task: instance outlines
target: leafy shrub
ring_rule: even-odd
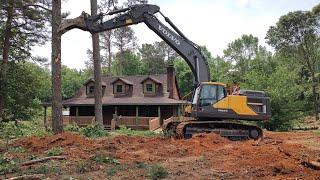
[[[48,156],[58,156],[62,154],[63,152],[63,148],[59,147],[54,147],[52,148],[47,152]]]
[[[102,137],[107,136],[109,135],[107,131],[99,126],[98,124],[91,124],[86,127],[82,128],[81,129],[81,133],[85,136],[91,138]]]
[[[156,179],[162,179],[167,177],[168,173],[165,168],[157,164],[153,165],[152,164],[149,168],[149,172],[148,176],[149,175],[151,179],[155,180]]]
[[[19,171],[19,168],[18,168],[16,163],[11,159],[6,158],[2,153],[0,156],[0,175],[4,175],[10,173],[16,172]]]
[[[64,131],[75,132],[79,132],[81,128],[76,124],[71,124],[73,125],[67,125],[64,129]]]

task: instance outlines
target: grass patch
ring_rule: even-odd
[[[63,152],[63,148],[59,147],[54,147],[50,149],[47,153],[48,156],[58,156],[62,154]]]
[[[117,172],[122,171],[127,169],[127,167],[120,164],[117,164],[117,165],[107,168],[107,171],[106,172],[108,176],[112,176],[116,175]]]
[[[49,173],[61,174],[61,168],[60,170],[59,166],[54,165],[50,163],[51,164],[43,164],[38,167],[37,167],[31,171],[32,173],[39,174],[51,174]]]
[[[315,129],[314,134],[320,136],[320,130],[316,130]]]
[[[81,160],[82,161],[78,161],[76,164],[76,172],[82,174],[88,172],[92,170],[92,163],[90,162],[85,161]]]
[[[26,151],[23,147],[19,146],[15,147],[10,147],[8,150],[8,152],[21,153],[25,153]]]
[[[152,179],[154,180],[159,179],[163,179],[167,177],[168,173],[166,169],[160,165],[158,164],[153,164],[155,165],[151,165],[148,169],[149,169],[148,172],[148,176]]]
[[[167,177],[168,175],[168,173],[166,169],[162,166],[158,164],[149,164],[142,162],[136,162],[136,166],[135,167],[140,169],[144,169],[147,173],[147,177],[154,180],[159,179],[163,179]]]
[[[157,133],[150,131],[145,131],[133,130],[130,128],[128,128],[124,126],[119,126],[121,127],[114,132],[113,131],[113,135],[118,135],[135,136],[143,136],[150,137],[161,136],[161,133]]]
[[[118,164],[116,165],[120,164],[119,160],[113,157],[106,156],[100,155],[96,155],[98,156],[95,156],[91,159],[97,163],[102,164]]]

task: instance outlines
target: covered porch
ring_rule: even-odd
[[[112,120],[115,120],[115,126],[119,126],[123,125],[132,129],[139,130],[154,130],[159,128],[162,124],[164,119],[166,119],[172,116],[179,116],[181,111],[180,105],[103,105],[103,122],[106,129],[111,129]],[[69,115],[63,115],[64,122],[64,126],[71,124],[76,124],[81,127],[87,126],[89,124],[95,122],[94,115],[94,105],[85,105],[83,106],[67,106],[69,110]],[[45,105],[44,119],[45,125],[51,125],[51,118],[47,118],[47,109]]]

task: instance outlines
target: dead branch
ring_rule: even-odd
[[[7,180],[20,180],[35,179],[42,179],[46,176],[43,174],[33,174],[31,175],[24,175],[10,178]]]
[[[35,164],[37,163],[46,161],[55,159],[60,160],[66,159],[66,157],[64,156],[49,156],[51,157],[46,157],[38,159],[32,160],[25,162],[24,162],[19,165],[24,166]]]

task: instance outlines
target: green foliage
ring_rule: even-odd
[[[76,164],[76,172],[81,174],[91,171],[93,167],[92,168],[92,163],[87,161],[81,160],[79,161],[77,161]]]
[[[129,136],[142,136],[151,137],[158,136],[161,134],[154,133],[156,132],[148,131],[143,131],[133,130],[130,128],[128,128],[124,126],[120,126],[120,129],[117,129],[115,133],[118,134]]]
[[[76,69],[71,69],[66,66],[62,66],[61,74],[62,76],[62,93],[63,99],[67,99],[73,97],[83,84],[85,81],[85,80],[89,78],[89,76],[81,71],[79,71]]]
[[[24,63],[10,63],[7,79],[8,86],[7,87],[7,100],[6,109],[8,109],[7,114],[7,120],[30,120],[39,115],[41,108],[41,101],[48,99],[51,93],[50,88],[50,78],[49,71],[33,63],[26,62]]]
[[[49,173],[61,174],[61,170],[59,166],[51,164],[51,163],[47,164],[42,164],[38,167],[34,169],[31,170],[32,173],[43,174],[51,174]]]
[[[73,132],[79,132],[81,128],[76,124],[70,124],[64,127],[64,131]]]
[[[0,175],[4,175],[9,173],[18,172],[19,170],[18,166],[17,166],[16,162],[11,159],[6,158],[3,154],[0,154]]]
[[[83,135],[90,138],[104,137],[109,135],[109,134],[106,130],[102,128],[97,124],[93,123],[95,124],[91,124],[85,127],[80,130]]]
[[[182,97],[186,95],[192,91],[193,89],[193,83],[194,79],[193,74],[190,68],[187,64],[183,59],[175,59],[173,62],[176,73],[177,81],[178,81],[179,89],[180,92]]]
[[[107,170],[107,174],[108,176],[112,176],[116,175],[116,173],[125,169],[126,168],[122,165],[118,164],[119,165],[109,167]]]
[[[15,139],[20,137],[31,136],[35,136],[42,137],[51,133],[46,132],[42,126],[36,121],[27,121],[22,122],[4,122],[0,123],[0,138],[5,140],[7,145],[11,139]]]
[[[98,156],[94,156],[92,160],[100,164],[104,164],[102,163],[109,164],[120,164],[119,160],[113,157],[100,155],[96,155]]]
[[[272,46],[276,49],[278,53],[287,58],[290,58],[293,66],[298,66],[300,78],[306,88],[305,91],[309,91],[308,96],[309,102],[313,102],[313,104],[309,103],[309,107],[313,105],[313,112],[317,118],[319,107],[319,90],[320,82],[315,75],[320,71],[319,67],[320,63],[320,37],[319,30],[320,24],[318,11],[319,5],[311,11],[294,11],[280,17],[280,18],[276,25],[270,27],[267,33],[266,39],[268,44]]]
[[[165,55],[163,51],[161,51],[160,46],[155,43],[156,44],[142,44],[142,46],[139,50],[139,54],[140,54],[143,65],[144,74],[164,74],[165,72]]]
[[[58,156],[62,154],[63,152],[63,148],[59,147],[54,147],[50,149],[47,153],[48,156]]]
[[[121,53],[120,52],[116,54],[115,59],[112,64],[112,74],[117,75],[138,75],[142,73],[142,65],[139,56],[130,51],[125,51]]]
[[[166,169],[160,165],[158,164],[154,164],[156,165],[152,165],[148,167],[149,171],[148,169],[148,174],[150,178],[154,180],[159,179],[163,179],[167,177],[168,175],[168,173]]]

